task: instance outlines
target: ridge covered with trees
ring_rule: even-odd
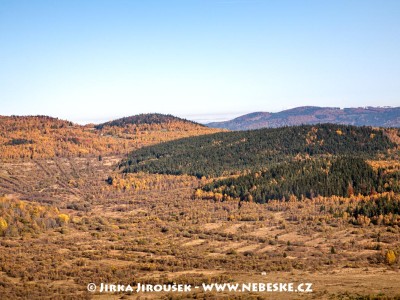
[[[228,176],[235,174],[240,174],[246,171],[261,171],[275,164],[280,163],[292,158],[302,159],[306,158],[324,156],[350,155],[365,158],[373,158],[380,154],[385,154],[390,149],[396,146],[385,134],[383,130],[369,127],[359,127],[343,125],[323,124],[319,125],[306,125],[295,127],[286,127],[274,129],[262,129],[249,131],[231,132],[225,132],[177,140],[142,148],[131,153],[126,161],[121,162],[120,166],[126,173],[144,171],[144,172],[176,175],[187,174],[199,177],[205,176],[210,177]]]
[[[150,113],[152,114],[140,114],[132,116],[122,118],[96,125],[95,128],[97,129],[101,129],[106,126],[113,126],[124,127],[128,125],[159,124],[165,124],[177,122],[186,123],[192,125],[205,127],[204,125],[191,121],[181,118],[176,117],[170,114]]]
[[[45,116],[0,116],[0,160],[24,160],[60,157],[91,156],[117,154],[124,154],[135,149],[145,146],[180,138],[197,135],[213,133],[221,131],[220,129],[212,129],[199,124],[174,117],[170,115],[150,114],[136,116],[109,122],[107,126],[89,124],[84,126],[67,121]]]

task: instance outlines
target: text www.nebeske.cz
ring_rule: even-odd
[[[98,292],[103,293],[133,292],[140,293],[163,292],[179,292],[177,293],[190,292],[196,290],[201,290],[205,292],[289,292],[308,293],[312,292],[312,283],[297,283],[299,284],[291,283],[214,283],[206,284],[204,283],[200,286],[194,286],[187,284],[152,284],[138,283],[137,286],[115,284],[101,283]],[[88,291],[92,292],[96,292],[96,285],[91,282],[88,286]]]

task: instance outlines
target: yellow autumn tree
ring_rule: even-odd
[[[8,225],[5,219],[1,217],[0,218],[0,234],[2,234],[8,227]]]
[[[201,199],[203,194],[202,190],[200,189],[196,189],[194,196],[196,199]]]
[[[68,215],[64,214],[60,214],[59,213],[58,218],[61,224],[65,224],[69,223],[70,217]]]
[[[396,253],[392,250],[388,250],[385,255],[385,260],[387,264],[391,265],[395,263],[396,259]]]
[[[223,198],[223,194],[221,193],[215,193],[214,196],[214,200],[217,201],[221,201]]]

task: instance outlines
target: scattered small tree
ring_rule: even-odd
[[[62,224],[60,225],[68,224],[70,219],[71,218],[67,215],[65,214],[59,214],[58,216],[59,222]]]
[[[396,261],[396,253],[392,250],[388,250],[385,255],[385,260],[388,265],[391,265],[395,263]]]
[[[0,218],[0,234],[4,234],[2,233],[7,229],[8,225],[5,219],[1,217]]]

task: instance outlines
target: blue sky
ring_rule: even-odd
[[[196,0],[174,1],[94,0],[40,1],[0,0],[0,115],[17,115],[44,114],[79,122],[95,122],[139,113],[154,112],[168,113],[198,120],[227,118],[254,111],[275,111],[305,105],[348,107],[361,106],[400,106],[400,1],[336,0],[332,1],[238,0]]]

